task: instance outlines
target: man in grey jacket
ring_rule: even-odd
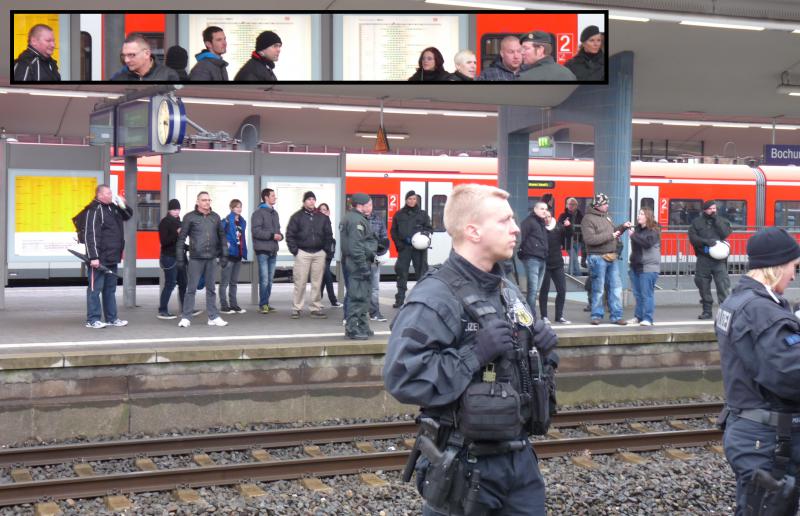
[[[274,208],[277,198],[275,191],[269,188],[264,188],[261,193],[262,202],[251,216],[251,229],[253,240],[253,245],[258,263],[259,281],[259,312],[265,314],[276,311],[269,303],[275,270],[279,242],[283,239],[283,235],[280,231],[279,215]]]
[[[202,32],[204,44],[206,49],[195,56],[197,63],[192,69],[189,76],[190,81],[228,81],[228,76],[226,68],[228,64],[221,56],[226,53],[227,47],[226,37],[223,29],[217,26],[209,26]]]
[[[215,259],[219,258],[220,264],[223,268],[227,266],[227,240],[222,227],[220,217],[211,210],[211,198],[208,192],[202,190],[197,197],[197,205],[194,211],[190,212],[184,217],[179,234],[176,247],[177,265],[182,266],[185,259],[186,236],[190,238],[188,273],[188,284],[183,306],[182,318],[178,325],[180,327],[190,327],[194,307],[196,291],[200,278],[204,276],[206,288],[206,306],[209,326],[225,326],[229,324],[220,317],[216,306],[215,277]]]
[[[617,244],[618,240],[625,230],[633,225],[628,221],[616,228],[608,214],[608,196],[602,193],[595,195],[592,206],[582,218],[582,231],[587,250],[588,257],[587,261],[589,268],[592,288],[591,293],[591,324],[596,325],[600,324],[604,315],[603,297],[606,281],[608,275],[608,302],[611,322],[620,325],[627,325],[626,321],[622,319],[623,313],[621,296],[622,288],[618,260]]]

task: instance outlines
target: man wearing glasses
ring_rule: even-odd
[[[151,53],[150,45],[141,34],[133,33],[126,37],[122,47],[121,58],[124,64],[124,68],[111,77],[111,81],[162,81],[179,82],[180,80],[176,72],[170,68],[157,63]]]

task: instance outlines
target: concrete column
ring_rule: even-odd
[[[125,175],[124,188],[126,201],[133,211],[133,216],[124,225],[125,246],[124,255],[123,290],[123,300],[125,308],[136,308],[136,286],[137,268],[136,264],[137,248],[137,228],[138,224],[137,201],[138,182],[137,173],[137,157],[125,156]]]
[[[104,67],[102,79],[107,80],[115,73],[123,67],[119,57],[125,36],[124,14],[119,13],[113,14],[103,14],[103,48],[105,49],[103,67]]]
[[[0,310],[5,310],[5,287],[8,281],[7,253],[8,245],[7,239],[8,211],[10,208],[9,199],[10,195],[8,191],[8,156],[9,144],[4,140],[0,140],[0,195],[6,201],[1,203],[0,214]]]

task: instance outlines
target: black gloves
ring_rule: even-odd
[[[533,343],[544,358],[556,347],[558,341],[558,337],[550,325],[542,319],[538,319],[535,323],[532,329],[533,335]]]
[[[507,321],[499,319],[494,319],[477,331],[475,344],[473,350],[476,355],[481,366],[484,366],[500,355],[513,350],[513,344],[512,327]]]

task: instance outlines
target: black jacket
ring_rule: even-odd
[[[565,63],[566,67],[571,70],[579,81],[600,81],[605,79],[605,59],[604,52],[601,50],[594,54],[586,53],[582,47],[577,55]]]
[[[564,262],[562,254],[563,230],[566,229],[561,224],[557,223],[552,230],[547,230],[548,250],[546,261],[546,265],[547,269],[556,269],[564,267]]]
[[[450,74],[447,80],[451,82],[465,82],[474,81],[475,79],[465,75],[458,71]]]
[[[160,222],[158,227],[161,250],[161,255],[175,257],[176,255],[176,246],[179,234],[178,230],[181,226],[181,221],[179,217],[174,217],[168,214]]]
[[[537,258],[542,260],[546,260],[548,256],[548,239],[543,219],[542,219],[532,212],[521,224],[521,242],[518,254],[520,260],[525,260],[531,258]]]
[[[176,71],[166,66],[159,64],[151,56],[152,66],[146,75],[140,76],[132,71],[127,66],[111,77],[110,81],[152,81],[175,82],[179,82],[180,79]]]
[[[236,75],[234,81],[248,81],[271,82],[279,81],[273,71],[276,63],[254,52],[253,52],[250,59],[245,63]]]
[[[133,211],[129,205],[124,210],[114,204],[103,204],[95,199],[91,204],[87,214],[85,236],[86,254],[91,260],[98,259],[102,265],[108,266],[120,263],[124,246],[124,227],[123,222],[131,218]]]
[[[576,208],[574,215],[567,210],[566,210],[559,216],[557,222],[563,226],[563,231],[562,229],[563,241],[562,246],[569,251],[570,244],[574,241],[581,242],[581,237],[580,228],[576,227],[581,224],[583,217],[581,210]],[[570,226],[564,226],[563,225],[565,220],[570,220]]]
[[[417,205],[413,208],[405,206],[395,214],[392,220],[392,225],[390,233],[393,241],[398,252],[410,246],[410,240],[413,235],[418,232],[427,232],[429,235],[432,231],[432,226],[428,214]]]
[[[224,232],[219,215],[212,211],[205,215],[196,209],[185,215],[181,227],[181,231],[178,237],[176,248],[176,257],[179,263],[184,260],[186,243],[186,238],[190,237],[190,246],[189,251],[191,259],[200,259],[205,260],[219,257],[227,259],[227,239]]]
[[[286,236],[287,245],[291,253],[296,256],[300,250],[310,253],[315,253],[321,250],[328,250],[333,239],[331,223],[329,217],[317,211],[308,212],[305,208],[301,208],[291,216],[287,227]]]
[[[704,247],[709,247],[715,245],[718,240],[725,240],[732,232],[729,221],[722,216],[718,215],[711,217],[703,213],[694,219],[689,227],[688,236],[697,256],[702,256],[711,257],[708,253],[704,251]]]
[[[443,69],[442,70],[424,71],[422,69],[418,68],[413,75],[408,78],[408,82],[421,82],[442,81],[446,81],[450,80],[450,73]]]
[[[208,50],[196,54],[197,64],[191,70],[189,76],[189,80],[194,81],[228,81],[227,66],[229,64],[220,57]]]
[[[57,62],[53,59],[44,56],[30,46],[20,54],[14,64],[14,69],[13,73],[15,81],[34,81],[38,82],[51,81],[62,81],[58,68]]]

